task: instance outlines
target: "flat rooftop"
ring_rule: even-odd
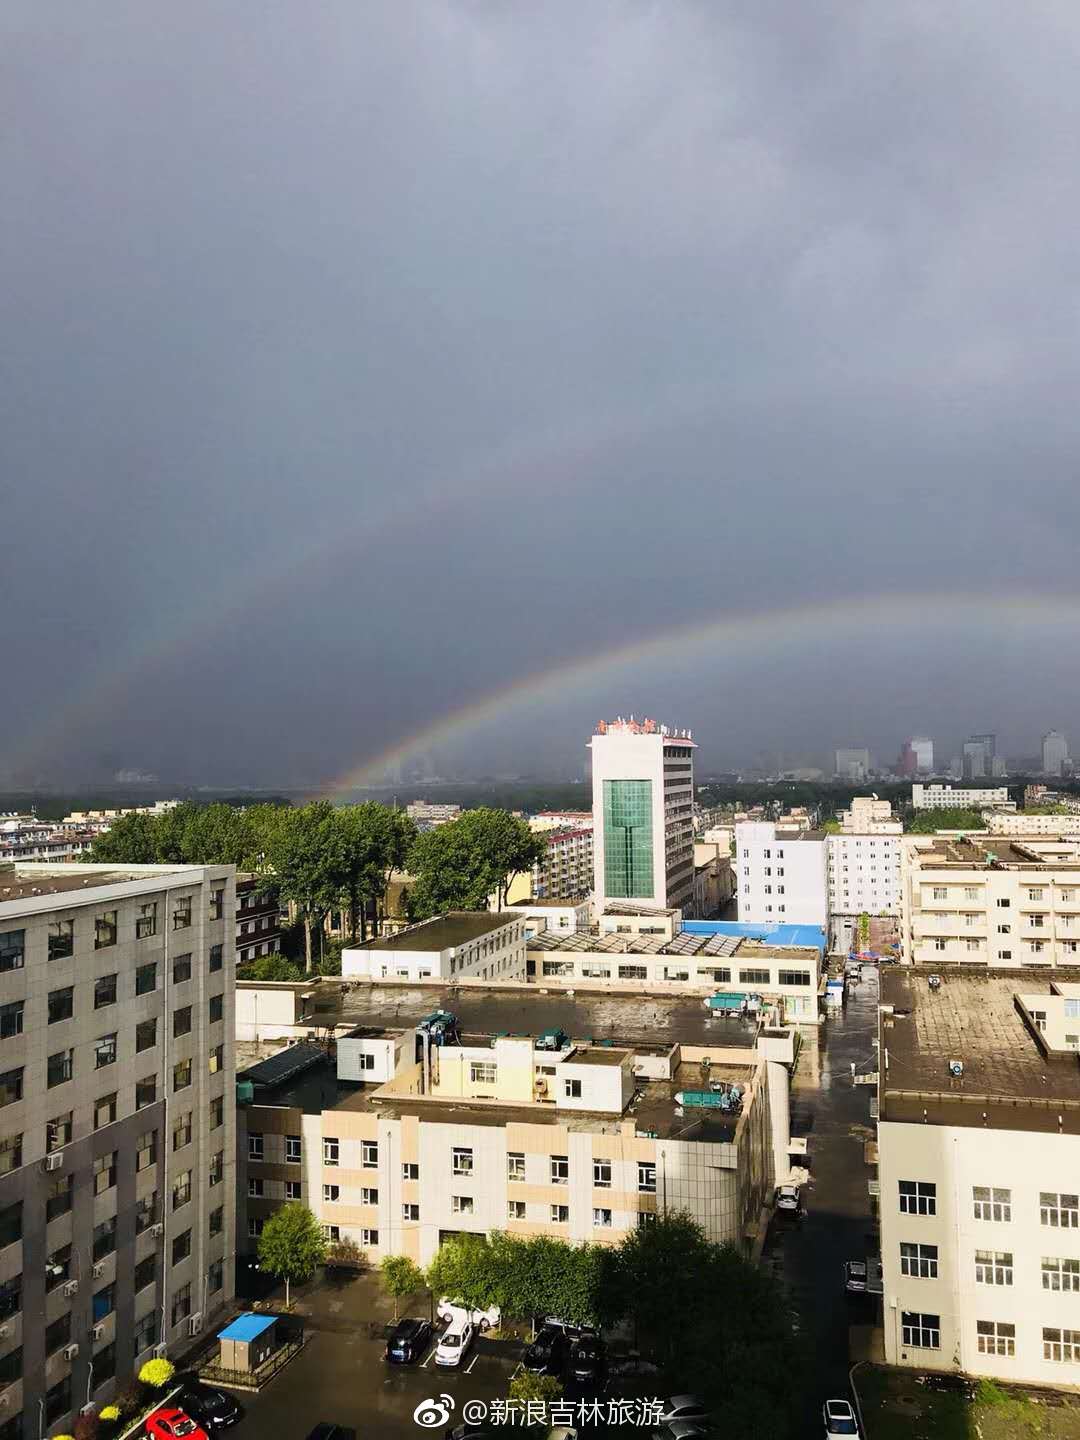
[[[519,907],[524,913],[540,908],[577,908],[588,903],[588,896],[575,897],[551,897],[533,898],[527,901],[518,902]]]
[[[375,938],[349,949],[428,952],[460,947],[502,928],[513,921],[523,918],[518,911],[509,910],[501,912],[454,912],[419,923],[393,935]]]
[[[547,953],[625,955],[653,955],[721,962],[734,958],[762,958],[780,953],[784,959],[818,961],[821,953],[817,945],[779,945],[774,942],[740,936],[700,934],[683,931],[672,940],[650,935],[603,933],[591,929],[570,934],[543,931],[527,940],[528,950]]]
[[[1016,994],[1050,993],[1051,982],[1060,982],[1061,972],[1051,970],[977,971],[954,967],[940,967],[941,988],[930,990],[926,966],[918,970],[888,968],[881,973],[881,1004],[894,1006],[894,1014],[881,1013],[881,1048],[888,1061],[881,1080],[880,1118],[884,1120],[1080,1134],[1080,1054],[1044,1054],[1014,1002]],[[951,1061],[962,1062],[963,1076],[953,1078],[948,1069]]]
[[[568,1058],[572,1064],[579,1065],[593,1065],[620,1066],[630,1056],[631,1051],[625,1049],[603,1048],[588,1048],[573,1052]]]
[[[1076,858],[1075,845],[1034,837],[1030,841],[980,835],[975,838],[960,835],[935,837],[931,845],[918,847],[914,853],[935,866],[963,868],[1028,868],[1080,869],[1080,858]],[[1072,858],[1067,859],[1057,858],[1052,851],[1056,844],[1059,854],[1068,850]]]
[[[51,870],[47,861],[35,867],[34,862],[16,863],[9,865],[0,865],[0,904],[11,901],[77,892],[130,882],[160,879],[163,884],[170,874],[181,873],[192,867],[164,867],[154,872],[126,869],[122,867],[103,869],[90,865],[80,866],[77,874],[64,869]]]

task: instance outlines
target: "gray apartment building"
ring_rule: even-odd
[[[235,1244],[235,1058],[234,1054],[235,882],[232,867],[45,864],[0,865],[0,1440],[71,1430],[74,1416],[87,1402],[105,1403],[115,1384],[155,1354],[178,1353],[209,1325],[232,1297]]]

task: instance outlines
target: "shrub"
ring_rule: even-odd
[[[117,1421],[120,1417],[120,1411],[117,1405],[105,1405],[100,1412],[99,1417],[100,1421]]]
[[[156,1389],[162,1388],[170,1382],[175,1372],[175,1366],[163,1356],[146,1361],[140,1369],[138,1378],[143,1384],[148,1385]]]
[[[559,1399],[563,1393],[562,1383],[556,1377],[538,1375],[522,1370],[511,1378],[508,1394],[510,1400],[525,1403],[532,1401],[548,1401]]]
[[[115,1403],[122,1416],[129,1417],[138,1413],[143,1406],[145,1387],[133,1374],[121,1384],[116,1392]]]
[[[76,1418],[74,1429],[74,1440],[96,1440],[99,1430],[99,1416],[95,1413],[80,1414]]]

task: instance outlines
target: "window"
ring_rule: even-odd
[[[302,1189],[301,1182],[297,1180],[286,1180],[284,1184],[285,1197],[286,1201],[299,1201],[302,1197]]]
[[[361,1198],[361,1204],[370,1205],[378,1205],[378,1188],[363,1187],[360,1192]]]
[[[94,1042],[94,1070],[104,1070],[105,1065],[116,1065],[116,1033],[110,1035],[104,1035],[98,1040]]]
[[[23,968],[24,964],[25,944],[25,929],[4,932],[0,932],[0,973],[7,972]]]
[[[0,1139],[0,1175],[9,1173],[21,1167],[22,1161],[22,1135],[20,1134]]]
[[[177,898],[174,902],[172,917],[172,927],[174,931],[190,927],[192,918],[192,903],[191,896]]]
[[[209,962],[208,967],[209,973],[215,973],[223,970],[223,952],[224,948],[222,944],[215,944],[210,947],[209,954]]]
[[[208,1070],[210,1074],[219,1073],[224,1067],[225,1062],[224,1057],[224,1045],[220,1043],[210,1051],[208,1063]]]
[[[900,1242],[901,1274],[915,1278],[938,1278],[938,1249],[936,1245],[906,1242]]]
[[[471,1148],[453,1147],[452,1152],[452,1174],[457,1175],[471,1175],[473,1171],[473,1152]]]
[[[183,955],[176,957],[173,963],[173,984],[181,984],[190,980],[192,975],[192,955],[188,953]]]
[[[18,1200],[0,1209],[0,1248],[18,1242],[22,1237],[22,1201]]]
[[[217,887],[210,890],[209,919],[213,921],[222,919],[224,914],[225,887]]]
[[[1015,1325],[1007,1322],[981,1321],[977,1322],[977,1345],[979,1353],[1007,1356],[1015,1356]]]
[[[47,1063],[47,1087],[52,1088],[71,1080],[73,1072],[73,1049],[69,1048],[49,1056]]]
[[[247,1233],[250,1238],[257,1238],[261,1235],[265,1222],[263,1218],[259,1217],[249,1217]],[[331,1229],[336,1230],[337,1226],[333,1227],[323,1226],[324,1234],[327,1234],[327,1238],[331,1238],[328,1233]]]
[[[23,1034],[23,1023],[24,1001],[18,1001],[0,1006],[0,1038],[11,1038]]]
[[[940,1349],[940,1315],[915,1312],[901,1312],[902,1338],[904,1345],[914,1348],[933,1349]]]
[[[220,1096],[213,1099],[209,1102],[209,1129],[213,1130],[222,1126],[224,1117],[224,1098]],[[285,1159],[289,1159],[288,1154]]]
[[[936,1215],[936,1184],[932,1182],[907,1181],[901,1180],[899,1184],[899,1207],[901,1213],[913,1215]]]
[[[364,1140],[361,1147],[362,1153],[362,1168],[378,1168],[378,1146],[377,1142]]]
[[[74,919],[62,919],[50,922],[48,938],[48,961],[71,957],[74,951]],[[0,935],[0,953],[2,953],[2,942],[4,937]]]
[[[648,970],[646,966],[623,964],[618,965],[618,975],[620,979],[641,980],[646,980],[648,977]]]
[[[223,1207],[218,1207],[210,1212],[208,1229],[211,1236],[222,1234],[224,1226],[223,1223],[224,1211]]]
[[[192,1197],[192,1171],[186,1171],[179,1174],[174,1183],[172,1193],[172,1207],[174,1211],[181,1208],[190,1202]]]
[[[1012,1286],[1013,1282],[1013,1256],[1011,1252],[1002,1252],[975,1250],[975,1277],[977,1283]]]
[[[743,984],[760,984],[767,985],[770,980],[770,970],[766,968],[754,968],[739,969],[739,981]]]
[[[566,1098],[580,1098],[582,1095],[582,1083],[580,1079],[568,1079],[564,1081],[564,1094]]]
[[[0,1073],[0,1108],[21,1100],[23,1093],[23,1067],[6,1072]]]
[[[216,1293],[222,1289],[224,1273],[224,1263],[220,1258],[211,1262],[207,1270],[208,1284],[209,1293]]]
[[[171,1322],[174,1327],[190,1315],[192,1310],[191,1299],[191,1282],[174,1291],[171,1312]]]
[[[264,1198],[264,1180],[260,1177],[251,1177],[248,1181],[248,1196],[252,1198]],[[328,1188],[332,1188],[336,1190],[337,1187],[324,1187],[324,1200],[326,1197],[325,1192]]]
[[[136,1082],[136,1111],[156,1102],[156,1090],[157,1080],[155,1075],[152,1075]]]
[[[70,1375],[65,1377],[47,1390],[45,1400],[45,1422],[47,1426],[58,1420],[72,1409],[72,1398],[71,1379]]]
[[[945,938],[937,937],[933,942],[935,950],[941,952],[945,951],[947,947],[947,942]]]
[[[293,1135],[287,1135],[285,1138],[285,1160],[289,1163],[301,1163],[302,1157],[302,1141],[301,1136]]]
[[[360,1053],[356,1058],[359,1069],[366,1071],[374,1071],[375,1067],[375,1057],[374,1053]]]
[[[156,1164],[157,1154],[157,1131],[152,1131],[141,1134],[138,1138],[136,1144],[136,1171],[140,1172]]]
[[[526,1203],[521,1200],[510,1200],[508,1203],[508,1220],[526,1220]]]
[[[140,995],[152,992],[156,989],[156,975],[157,967],[156,962],[147,962],[137,967],[135,973],[135,994]]]
[[[94,1195],[100,1195],[116,1185],[117,1169],[116,1160],[118,1154],[114,1151],[106,1155],[98,1157],[94,1162],[93,1168],[94,1176]]]
[[[46,1292],[50,1291],[70,1278],[71,1270],[72,1248],[70,1244],[66,1244],[47,1255],[45,1268],[46,1276]]]
[[[323,1199],[324,1203],[338,1203],[340,1196],[340,1187],[336,1184],[323,1184]]]
[[[474,1201],[472,1196],[451,1195],[451,1207],[452,1213],[459,1214],[468,1214],[470,1215],[474,1213]]]
[[[638,1192],[655,1194],[657,1186],[656,1181],[656,1166],[654,1162],[638,1162]]]
[[[497,1080],[497,1064],[489,1062],[471,1062],[470,1069],[470,1075],[471,1083],[494,1085]]]
[[[569,1168],[567,1156],[553,1155],[550,1158],[550,1183],[556,1185],[563,1185],[568,1184]]]
[[[72,1205],[73,1177],[69,1176],[53,1180],[47,1189],[46,1210],[46,1219],[50,1221],[70,1211]]]
[[[323,1139],[323,1162],[324,1166],[337,1166],[339,1163],[339,1140],[335,1137],[329,1137]]]
[[[18,1275],[0,1285],[0,1318],[6,1319],[20,1312],[21,1308],[21,1290],[22,1276]]]
[[[553,1204],[550,1207],[550,1217],[551,1223],[562,1224],[569,1222],[569,1205]]]
[[[405,1181],[419,1181],[419,1165],[415,1162],[406,1162],[402,1164],[402,1179]]]
[[[69,986],[49,992],[47,1005],[48,1023],[51,1025],[71,1018],[73,1014],[73,1003],[74,991],[73,987]]]
[[[117,1106],[118,1096],[116,1092],[106,1096],[101,1097],[95,1102],[94,1121],[94,1129],[100,1129],[115,1122],[117,1117]]]
[[[148,902],[141,904],[140,913],[136,920],[136,939],[139,940],[152,937],[157,933],[157,915],[158,909],[157,902]]]
[[[174,1125],[172,1141],[172,1147],[174,1152],[191,1143],[192,1135],[192,1112],[187,1112],[180,1116]]]
[[[1058,1362],[1080,1362],[1080,1331],[1043,1327],[1043,1359]]]
[[[59,1116],[55,1117],[46,1124],[46,1147],[47,1153],[52,1153],[62,1148],[71,1141],[73,1132],[73,1112],[69,1111]]]
[[[107,948],[116,944],[118,929],[118,910],[112,909],[95,918],[95,949]]]
[[[116,1216],[112,1216],[95,1226],[93,1233],[93,1243],[92,1247],[93,1259],[96,1263],[116,1251],[116,1240],[117,1220]]]
[[[360,1243],[364,1247],[377,1247],[379,1243],[379,1231],[374,1228],[361,1228],[361,1239]]]
[[[156,1256],[151,1254],[138,1262],[135,1267],[134,1276],[134,1290],[137,1292],[149,1285],[154,1283],[156,1274]]]
[[[190,1033],[192,1028],[192,1006],[187,1006],[176,1009],[173,1014],[173,1033],[175,1039]]]
[[[593,1186],[601,1188],[610,1188],[612,1181],[612,1169],[611,1162],[607,1160],[598,1160],[593,1162]]]
[[[156,1191],[139,1200],[136,1205],[135,1222],[135,1229],[137,1235],[142,1233],[158,1221],[158,1197]]]
[[[208,1178],[208,1187],[212,1188],[221,1182],[223,1177],[224,1161],[224,1151],[219,1151],[211,1154]]]
[[[799,970],[789,970],[781,969],[778,973],[778,984],[782,986],[810,986],[811,978],[809,971]]]
[[[1029,888],[1027,893],[1029,901],[1042,901],[1044,897],[1044,890],[1041,888]]]
[[[156,1045],[156,1034],[157,1022],[156,1017],[136,1024],[136,1052],[139,1053]]]
[[[994,1188],[975,1186],[973,1190],[973,1213],[976,1220],[1004,1222],[1011,1221],[1011,1189]]]
[[[1048,1290],[1074,1292],[1080,1291],[1080,1260],[1073,1258],[1043,1257],[1041,1262],[1042,1282],[1043,1288]]]
[[[612,1227],[612,1210],[605,1208],[594,1208],[593,1213],[593,1227],[608,1228]]]
[[[209,1023],[213,1024],[223,1020],[223,1008],[224,998],[222,994],[218,994],[210,997],[209,1002]]]
[[[1040,1213],[1041,1223],[1052,1228],[1080,1228],[1080,1196],[1072,1194],[1040,1192]]]
[[[190,1086],[192,1081],[192,1062],[190,1058],[178,1062],[173,1068],[173,1089],[175,1093]]]
[[[45,1355],[51,1355],[58,1351],[70,1342],[71,1330],[71,1312],[67,1312],[45,1327]]]
[[[248,1137],[248,1160],[262,1161],[264,1157],[264,1138],[262,1132],[249,1132]]]

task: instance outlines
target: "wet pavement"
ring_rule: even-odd
[[[876,1051],[871,1043],[876,1034],[878,987],[877,972],[866,966],[859,984],[851,987],[844,1011],[825,1022],[816,1056],[812,1046],[803,1050],[792,1090],[792,1134],[808,1136],[810,1181],[805,1191],[806,1213],[800,1220],[773,1219],[762,1262],[785,1283],[808,1353],[803,1409],[807,1418],[805,1435],[819,1437],[822,1432],[821,1407],[825,1399],[849,1394],[848,1326],[872,1321],[878,1301],[873,1297],[849,1297],[844,1292],[843,1265],[847,1259],[863,1258],[877,1243],[867,1186],[873,1172],[864,1164],[863,1143],[875,1135],[868,1108],[875,1088],[852,1084],[851,1063],[862,1073],[876,1068]]]

